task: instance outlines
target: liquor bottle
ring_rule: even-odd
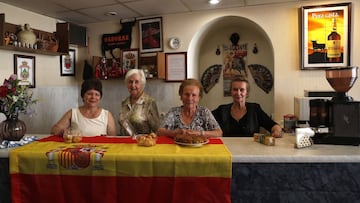
[[[341,62],[341,36],[337,32],[336,18],[333,18],[332,21],[332,31],[328,36],[328,40],[326,44],[327,50],[327,55],[329,62]]]

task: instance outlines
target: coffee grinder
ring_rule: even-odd
[[[315,135],[312,138],[315,144],[328,144],[351,145],[360,145],[360,101],[354,101],[352,97],[347,94],[357,79],[358,71],[358,67],[335,67],[326,69],[326,78],[329,83],[336,93],[330,100],[326,100],[320,99],[310,100],[310,126],[315,131]]]

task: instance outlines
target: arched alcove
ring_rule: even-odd
[[[245,66],[251,87],[250,97],[248,99],[249,102],[255,102],[259,103],[267,114],[272,114],[274,111],[274,89],[267,93],[258,86],[255,82],[255,78],[259,78],[259,74],[252,75],[248,66],[251,64],[259,64],[267,68],[271,73],[274,80],[274,58],[273,47],[269,38],[263,29],[256,23],[246,18],[237,16],[224,16],[211,21],[199,29],[199,30],[190,42],[188,53],[188,77],[198,78],[200,81],[205,70],[215,64],[223,64],[223,45],[227,46],[231,45],[230,37],[232,33],[238,33],[240,37],[239,44],[247,44],[247,56],[244,58],[245,62]],[[206,106],[212,110],[216,108],[218,105],[232,102],[232,98],[228,96],[224,97],[223,90],[224,86],[223,82],[223,73],[221,73],[219,80],[201,100],[199,104]],[[217,56],[216,51],[217,47],[220,47],[221,54]],[[256,45],[258,52],[253,54],[253,49],[256,43]]]

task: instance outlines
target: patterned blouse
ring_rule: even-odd
[[[178,106],[180,107],[175,107],[171,108],[162,121],[160,125],[160,127],[170,130],[181,129],[202,130],[208,131],[209,130],[213,130],[220,129],[220,127],[216,120],[209,109],[205,107],[201,106],[197,106],[195,116],[192,121],[189,125],[182,123],[181,118],[181,112],[182,106]]]
[[[121,122],[124,118],[131,124],[137,134],[148,134],[152,132],[156,132],[159,126],[160,120],[157,106],[155,100],[150,96],[145,93],[144,92],[133,106],[130,102],[130,97],[126,98],[121,105],[121,111],[119,117]],[[120,135],[129,135],[124,127],[120,123]]]

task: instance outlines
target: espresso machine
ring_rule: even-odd
[[[310,100],[310,127],[315,131],[315,135],[312,137],[314,144],[327,144],[350,145],[354,145],[356,146],[360,144],[360,101],[354,101],[352,97],[347,94],[357,79],[358,67],[336,67],[332,68],[326,69],[326,78],[329,83],[336,93],[331,99],[316,99]]]

